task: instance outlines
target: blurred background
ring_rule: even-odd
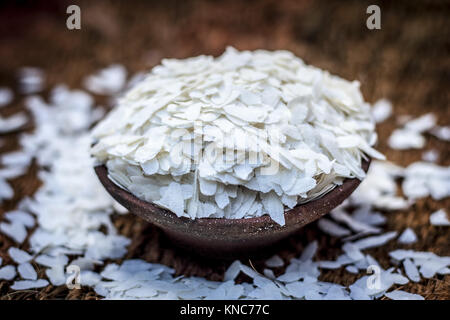
[[[410,1],[338,1],[282,0],[174,1],[116,1],[98,0],[92,1],[58,0],[36,1],[1,1],[0,9],[0,85],[14,85],[16,70],[24,65],[43,68],[47,74],[47,89],[58,83],[65,83],[71,87],[79,87],[83,77],[112,63],[121,63],[132,73],[149,69],[165,57],[181,58],[201,54],[220,55],[228,45],[242,49],[289,49],[307,62],[350,80],[360,80],[365,98],[371,102],[383,97],[393,100],[396,114],[419,115],[429,111],[439,113],[443,124],[449,119],[450,113],[448,106],[450,74],[450,1],[442,0]],[[66,25],[66,7],[76,3],[81,9],[81,30],[67,30]],[[381,8],[381,30],[370,30],[366,27],[367,7],[375,3]],[[405,157],[416,157],[410,152],[394,153],[390,156],[400,161]],[[391,130],[380,129],[382,149]],[[448,156],[441,160],[448,164]]]
[[[46,74],[46,95],[53,86],[62,83],[72,88],[80,88],[84,77],[113,63],[120,63],[126,67],[130,75],[143,70],[149,70],[166,57],[182,58],[202,54],[220,55],[229,44],[239,49],[288,49],[307,62],[350,80],[359,80],[365,99],[372,103],[381,98],[387,98],[393,102],[395,116],[380,124],[378,130],[380,140],[378,149],[387,155],[388,159],[404,166],[421,159],[422,150],[392,150],[387,145],[387,138],[398,125],[396,119],[403,115],[419,116],[431,111],[437,115],[439,125],[448,125],[450,121],[449,95],[450,73],[450,1],[429,0],[423,1],[330,1],[294,0],[160,1],[109,1],[105,0],[85,1],[66,0],[24,1],[2,1],[0,5],[0,85],[17,89],[17,70],[22,66],[42,67]],[[211,279],[219,280],[225,266],[205,266],[175,252],[151,226],[130,216],[116,218],[115,223],[119,231],[133,240],[128,257],[139,257],[172,265],[181,274],[206,276]],[[415,228],[421,241],[415,245],[414,250],[431,250],[440,255],[449,255],[448,235],[438,233],[427,225],[428,216],[420,213],[450,206],[448,199],[438,205],[426,199],[419,201],[414,209],[389,216],[388,228],[402,229],[406,226]],[[26,176],[11,181],[16,193],[14,200],[3,202],[0,213],[13,209],[19,199],[34,192],[40,186],[33,167]],[[408,285],[408,291],[424,294],[427,299],[449,298],[448,281],[431,281]],[[65,289],[48,288],[36,293],[21,293],[23,298],[47,298],[51,297],[96,298],[95,293],[86,289],[70,293]],[[322,243],[335,241],[321,236],[314,225],[304,229],[299,237],[286,246],[284,256],[295,256],[302,244],[316,238]],[[81,9],[81,30],[68,30],[66,26],[66,7],[76,3]],[[440,156],[438,163],[446,166],[450,165],[449,143],[429,137],[426,148],[438,149]],[[381,9],[381,30],[370,30],[366,27],[367,7],[376,3]],[[323,274],[323,279],[348,284],[355,280],[353,275],[332,270]],[[7,116],[24,109],[22,97],[17,94],[14,103],[0,110],[0,115]],[[0,149],[0,154],[18,148],[17,135],[8,135]],[[385,253],[389,245],[373,252],[380,262],[387,258]],[[11,243],[0,235],[0,251],[4,253]],[[336,253],[331,250],[318,253],[323,258],[332,256]],[[107,105],[102,97],[96,97],[97,103]],[[7,293],[0,282],[0,296]]]

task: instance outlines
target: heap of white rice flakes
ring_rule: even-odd
[[[142,199],[156,204],[173,212],[177,215],[192,218],[216,217],[225,218],[246,218],[269,214],[275,222],[284,225],[284,210],[321,196],[343,182],[344,178],[363,178],[365,174],[360,165],[365,157],[384,158],[381,154],[372,148],[377,139],[369,105],[364,101],[357,81],[350,82],[308,65],[288,51],[239,51],[229,47],[221,57],[201,56],[182,60],[166,59],[119,100],[117,107],[93,130],[94,146],[91,152],[99,162],[106,164],[111,179],[117,184]]]

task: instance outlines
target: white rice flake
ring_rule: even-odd
[[[10,89],[6,87],[0,87],[0,108],[5,106],[11,103],[14,97],[13,91]]]
[[[405,259],[403,262],[403,267],[404,265],[405,272],[409,279],[414,282],[419,282],[420,280],[420,275],[418,270],[416,266],[411,260],[412,259]]]
[[[10,265],[3,266],[5,267],[0,268],[0,279],[6,280],[10,280],[14,279],[16,275],[16,271],[14,266]]]
[[[396,237],[398,233],[395,231],[391,231],[378,236],[375,236],[362,239],[355,242],[353,242],[353,245],[357,247],[358,249],[362,250],[370,248],[378,247],[383,245]]]
[[[0,179],[0,202],[1,204],[4,199],[11,199],[14,195],[14,191],[12,187],[6,181],[1,178]],[[0,231],[1,229],[1,224],[0,226]]]
[[[24,113],[19,113],[8,117],[9,118],[4,118],[0,116],[0,133],[7,133],[15,131],[21,129],[28,121],[28,119]]]
[[[345,270],[351,273],[356,274],[359,272],[358,268],[352,265],[347,265],[349,266],[346,266]]]
[[[23,264],[21,263],[29,262],[33,257],[28,253],[27,252],[20,249],[14,247],[10,247],[8,250],[8,253],[12,260],[18,264]]]
[[[34,217],[30,214],[19,210],[14,210],[16,211],[5,212],[4,217],[12,223],[14,223],[23,224],[25,227],[30,228],[34,226],[35,225],[35,221]]]
[[[404,244],[411,244],[417,242],[417,236],[411,228],[406,228],[403,233],[399,236],[398,241],[399,243]]]
[[[430,130],[430,133],[439,139],[445,141],[450,141],[450,126],[436,126]]]
[[[51,284],[55,286],[59,286],[65,284],[66,282],[67,277],[65,273],[64,268],[65,263],[60,263],[62,264],[50,266],[50,268],[46,270],[46,275],[48,278]]]
[[[224,281],[234,280],[240,272],[241,270],[241,262],[238,260],[236,260],[229,266],[224,275]]]
[[[388,141],[388,145],[393,149],[403,150],[410,149],[420,149],[424,147],[426,142],[425,138],[418,132],[410,130],[404,129],[395,129],[392,133]]]
[[[124,66],[118,64],[114,64],[101,70],[96,74],[92,75],[88,77],[84,80],[84,86],[90,91],[94,93],[99,94],[108,95],[118,93],[125,85],[126,80],[127,72]]]
[[[44,72],[40,68],[32,67],[24,67],[19,70],[18,74],[19,80],[19,89],[22,94],[30,94],[39,92],[43,90],[45,85],[45,76]]]
[[[415,162],[406,168],[405,173],[405,178],[402,184],[403,193],[410,199],[414,199],[423,198],[429,196],[436,200],[440,200],[450,196],[450,167],[442,167],[432,163],[422,162]]]
[[[431,214],[429,219],[431,224],[435,226],[450,226],[450,222],[447,215],[446,211],[443,209],[441,209],[436,211]]]
[[[355,232],[360,232],[365,234],[374,233],[379,233],[380,229],[355,219],[350,215],[343,210],[339,208],[337,208],[331,212],[331,216],[337,221],[344,223]]]
[[[349,242],[346,242],[342,247],[343,250],[349,258],[350,258],[354,261],[358,261],[365,258],[364,257],[364,256],[360,250],[359,247]]]
[[[20,244],[24,241],[27,236],[27,231],[24,225],[21,223],[16,222],[12,223],[8,223],[2,222],[4,223],[0,223],[0,232],[8,236]]]
[[[16,290],[21,290],[34,289],[46,287],[49,284],[47,280],[41,279],[37,280],[28,280],[16,281],[11,287],[11,289]]]
[[[380,123],[385,121],[387,119],[392,115],[392,104],[389,100],[385,99],[381,99],[376,102],[375,103],[372,108],[372,115],[374,118],[376,123]]]
[[[347,229],[334,222],[330,220],[325,218],[321,218],[318,222],[318,227],[324,232],[332,236],[338,237],[347,236],[351,234],[351,232]]]
[[[398,196],[398,191],[396,179],[404,176],[404,169],[389,162],[373,161],[371,164],[369,171],[365,179],[350,197],[351,202],[356,204],[365,206],[370,205],[380,209],[391,210],[396,210],[405,209],[410,206],[410,202],[402,197]],[[358,220],[357,216],[353,217]]]
[[[93,287],[98,284],[101,280],[101,276],[99,274],[89,270],[82,270],[80,274],[80,284],[83,286],[88,286]]]
[[[429,150],[422,153],[422,160],[433,163],[437,161],[438,160],[440,156],[438,151],[434,149],[430,150]]]
[[[414,264],[419,270],[423,277],[427,278],[431,278],[439,273],[445,274],[445,269],[450,266],[450,257],[442,257],[438,256],[433,253],[429,252],[418,252],[411,250],[396,250],[389,253],[392,258],[397,261],[401,261],[407,259],[411,259]]]
[[[409,121],[405,124],[405,128],[412,131],[421,133],[427,131],[431,129],[435,126],[436,122],[436,117],[433,113],[429,113]]]
[[[29,280],[37,280],[37,274],[33,266],[28,262],[24,263],[19,264],[18,268],[18,272],[20,276],[24,279]]]
[[[393,300],[424,300],[424,297],[420,295],[416,294],[409,293],[405,291],[400,290],[396,290],[385,294],[386,297]]]
[[[284,261],[277,255],[274,255],[269,259],[265,261],[266,266],[270,267],[271,268],[281,267],[284,265]]]

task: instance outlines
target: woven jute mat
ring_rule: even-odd
[[[381,2],[381,30],[367,30],[366,25],[366,8],[371,3],[364,1],[297,1],[293,0],[233,1],[76,1],[82,12],[82,30],[67,30],[65,23],[67,6],[74,1],[48,1],[8,3],[2,2],[0,12],[0,84],[17,88],[15,75],[18,68],[24,66],[39,66],[47,73],[47,89],[62,82],[73,88],[80,87],[84,76],[112,63],[123,63],[130,72],[148,70],[166,56],[180,58],[201,54],[220,55],[228,44],[240,49],[288,49],[306,61],[347,79],[360,80],[365,99],[371,103],[383,97],[389,99],[394,103],[395,116],[378,126],[379,140],[378,149],[387,155],[388,159],[402,166],[421,160],[422,151],[436,148],[440,154],[438,164],[450,166],[449,144],[429,136],[424,150],[401,151],[389,149],[385,141],[396,126],[395,117],[402,115],[418,116],[428,112],[436,113],[440,125],[448,125],[450,121],[449,97],[450,93],[449,19],[450,7],[448,1],[397,1]],[[228,263],[211,261],[195,258],[174,248],[159,230],[133,215],[114,215],[114,222],[118,231],[132,240],[126,258],[141,258],[151,262],[158,262],[175,268],[177,274],[202,276],[212,280],[221,280]],[[418,234],[419,242],[406,246],[393,241],[382,247],[367,251],[385,267],[389,265],[388,251],[400,248],[431,251],[439,255],[450,255],[449,228],[430,226],[429,214],[440,208],[450,208],[450,198],[438,202],[428,198],[419,200],[407,210],[387,213],[386,230],[403,230],[409,226]],[[321,233],[314,222],[285,242],[278,254],[287,261],[297,256],[309,241],[318,240],[320,248],[318,259],[335,259],[340,253],[340,241]],[[9,289],[11,282],[0,280],[0,299],[100,299],[92,289],[70,290],[63,286],[16,292]],[[450,299],[450,275],[431,278],[397,287],[410,292],[421,294],[427,299]],[[23,197],[32,195],[41,184],[36,176],[37,168],[33,164],[26,176],[11,181],[15,191],[15,197],[0,206],[0,221],[4,212],[12,210]],[[341,269],[322,272],[321,280],[349,285],[359,277]],[[18,134],[9,134],[0,137],[4,144],[0,149],[0,154],[18,149]],[[0,234],[0,255],[6,264],[11,262],[6,249],[15,245],[12,240]],[[23,99],[19,96],[12,105],[1,109],[0,114],[5,116],[24,110]],[[262,261],[251,261],[255,269],[262,271]],[[97,103],[107,105],[106,98],[96,97]],[[35,265],[41,277],[45,277],[44,270]],[[29,248],[26,241],[20,248]]]

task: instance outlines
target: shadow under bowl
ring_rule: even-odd
[[[294,233],[304,226],[322,217],[340,204],[357,188],[361,181],[357,178],[344,180],[343,184],[317,199],[304,204],[300,204],[285,213],[285,225],[281,226],[276,223],[267,215],[259,217],[242,219],[208,218],[191,219],[177,216],[173,213],[156,205],[138,198],[129,192],[119,187],[109,178],[106,166],[101,165],[94,168],[97,175],[104,187],[111,195],[116,200],[132,213],[161,228],[176,245],[205,257],[220,259],[231,259],[267,253],[276,244]],[[362,166],[363,170],[367,172],[371,161],[363,161]]]

